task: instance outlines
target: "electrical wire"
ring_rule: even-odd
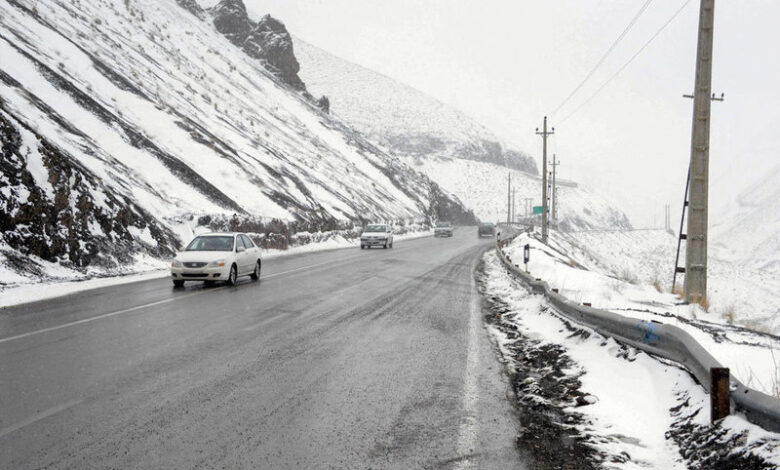
[[[683,10],[690,2],[692,0],[686,0],[683,4],[653,35],[626,63],[622,66],[591,95],[575,109],[557,123],[559,126],[574,115],[594,98],[610,83],[642,53],[660,34]]]
[[[629,23],[617,38],[594,66],[572,91],[552,112],[548,113],[548,116],[552,116],[564,106],[581,88],[593,75],[596,71],[604,62],[609,55],[615,48],[618,44],[625,36],[649,6],[653,0],[646,0],[645,2]]]

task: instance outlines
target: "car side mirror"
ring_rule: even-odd
[[[236,250],[237,253],[240,253],[245,251],[245,247],[241,246],[239,247],[237,247]]]

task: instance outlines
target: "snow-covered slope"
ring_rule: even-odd
[[[343,122],[322,112],[294,78],[295,64],[291,63],[282,24],[268,19],[250,25],[249,38],[238,48],[215,23],[221,6],[241,15],[241,0],[224,0],[212,10],[204,11],[192,0],[0,0],[0,137],[2,144],[0,264],[15,272],[29,273],[30,266],[40,266],[43,260],[70,267],[125,265],[140,254],[159,257],[171,252],[178,244],[177,229],[199,215],[238,215],[263,220],[273,219],[311,221],[427,218],[444,209],[464,214],[463,208],[423,175],[404,166],[398,159],[375,147]]]
[[[710,214],[711,219],[710,252],[713,256],[754,268],[780,274],[780,185],[780,164],[761,176],[756,182],[743,191],[725,208]]]
[[[521,152],[507,148],[491,131],[455,109],[413,88],[398,82],[386,76],[335,56],[300,39],[294,38],[296,54],[302,66],[300,74],[310,91],[317,94],[324,94],[329,97],[331,110],[336,114],[343,117],[370,139],[400,155],[443,156],[490,162],[535,174],[537,170],[533,159]]]
[[[687,331],[715,357],[731,369],[733,374],[746,384],[773,396],[780,396],[780,357],[776,353],[780,348],[780,312],[777,308],[779,283],[768,276],[756,277],[756,273],[736,269],[730,264],[715,263],[710,270],[710,306],[707,312],[698,305],[683,305],[679,297],[668,292],[676,238],[662,230],[650,231],[571,234],[552,232],[549,246],[545,246],[534,237],[523,235],[514,240],[506,252],[513,259],[522,258],[523,247],[527,242],[532,246],[528,269],[531,274],[548,282],[551,287],[558,288],[561,294],[577,303],[588,302],[594,307],[646,320],[655,320],[675,325]]]
[[[457,197],[482,220],[506,220],[507,208],[506,177],[511,171],[516,194],[516,215],[525,215],[525,198],[533,198],[533,205],[541,205],[541,183],[535,161],[525,153],[511,149],[490,131],[461,112],[393,79],[340,58],[294,37],[296,54],[302,66],[300,74],[312,93],[327,95],[333,113],[343,117],[372,140],[396,154],[407,164],[421,171]],[[559,184],[559,221],[562,229],[577,229],[602,227],[625,228],[631,226],[624,214],[609,202],[570,182]]]
[[[428,175],[449,192],[455,195],[469,207],[481,220],[492,221],[507,221],[507,175],[511,173],[516,218],[523,219],[526,213],[525,198],[532,198],[534,205],[540,205],[542,184],[541,178],[493,163],[442,157],[403,157],[402,160]],[[572,183],[558,184],[556,220],[553,224],[566,231],[599,228],[624,229],[630,228],[630,223],[624,213],[615,207],[608,201]],[[538,225],[540,220],[538,216],[527,220]]]

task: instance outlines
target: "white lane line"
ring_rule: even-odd
[[[36,422],[61,412],[82,402],[84,399],[78,399],[76,400],[72,400],[63,404],[56,406],[42,412],[36,414],[7,428],[0,430],[0,439],[6,435],[16,431]]]
[[[219,288],[199,291],[189,294],[166,299],[120,310],[103,314],[88,318],[25,333],[5,338],[0,339],[0,344],[70,327],[131,312],[188,298],[194,296],[223,289],[226,287],[217,287]],[[328,264],[341,263],[363,256],[357,255],[352,257],[349,257],[334,261],[329,261],[301,267],[260,277],[262,279],[268,279],[286,274],[314,268]]]
[[[467,362],[464,376],[464,394],[462,400],[463,416],[460,422],[457,452],[458,460],[455,465],[455,469],[465,469],[474,468],[475,464],[473,458],[478,435],[477,406],[479,399],[479,390],[477,384],[479,365],[478,339],[480,315],[480,303],[473,274],[471,280],[471,289],[470,316],[468,326]]]
[[[0,339],[0,344],[61,329],[115,316],[136,311],[146,308],[168,303],[198,295],[208,292],[212,292],[224,288],[219,288],[206,291],[201,291],[158,301],[103,314],[88,318],[66,323],[9,337]]]
[[[264,325],[273,321],[281,318],[287,314],[285,313],[280,313],[264,319],[255,324],[248,326],[243,328],[242,331],[252,331]]]
[[[261,276],[261,279],[268,279],[283,275],[300,271],[317,267],[329,264],[341,263],[349,260],[354,259],[361,256],[352,256],[354,257],[343,258],[343,259],[327,261],[311,265],[301,267],[268,275]]]

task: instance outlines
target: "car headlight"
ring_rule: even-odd
[[[182,267],[182,263],[178,260],[174,259],[171,264],[171,267],[174,268],[178,268]]]
[[[225,261],[223,260],[216,260],[218,261],[213,261],[208,264],[207,267],[212,268],[225,266]]]

